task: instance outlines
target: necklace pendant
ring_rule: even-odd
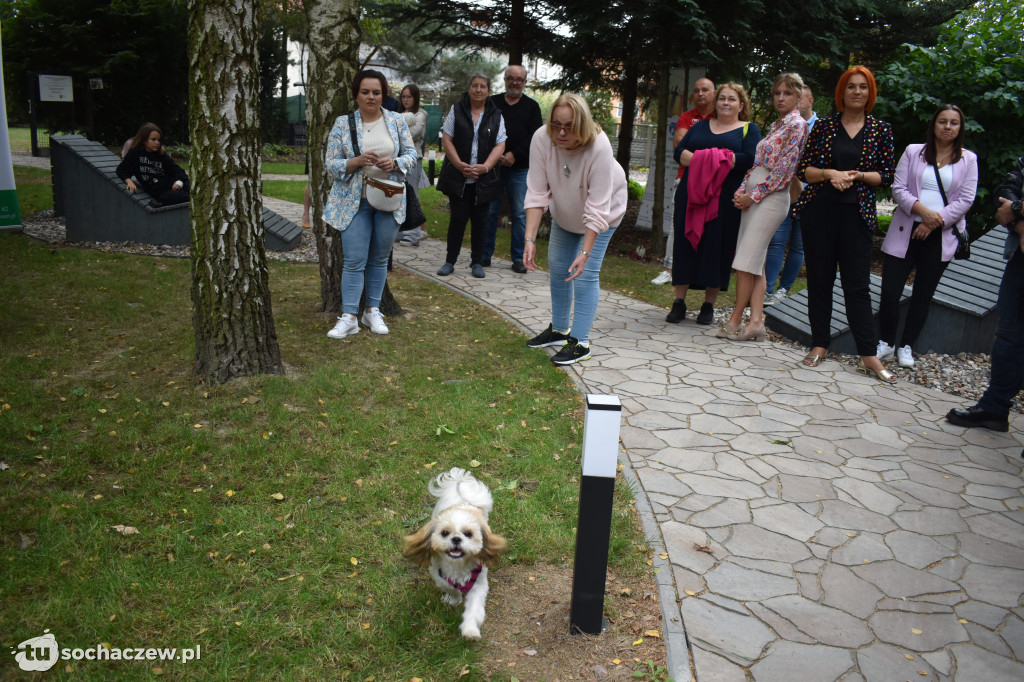
[[[563,164],[562,170],[563,174],[567,177],[569,177],[571,173],[571,169],[570,168],[567,164]]]

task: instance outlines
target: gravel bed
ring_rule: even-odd
[[[964,398],[966,404],[974,404],[987,387],[990,371],[990,357],[986,354],[961,353],[954,355],[929,353],[917,356],[914,368],[903,368],[893,361],[887,365],[901,380],[932,388]],[[151,256],[185,258],[189,256],[189,247],[176,247],[129,242],[67,242],[63,219],[53,217],[52,209],[23,219],[23,230],[26,235],[56,245]],[[318,263],[315,240],[311,231],[303,231],[300,247],[288,252],[267,251],[269,260],[298,263]],[[795,361],[807,351],[804,347],[769,331],[770,340],[793,347]],[[836,353],[830,357],[853,367],[857,364],[858,357]],[[716,324],[724,324],[732,312],[731,308],[716,309]],[[1013,410],[1024,413],[1024,402],[1021,393],[1015,398]]]

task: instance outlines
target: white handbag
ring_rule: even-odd
[[[378,211],[387,212],[395,212],[400,208],[404,200],[405,184],[389,180],[365,177],[365,189],[367,201]]]
[[[366,177],[364,173],[365,187],[364,185],[366,199],[375,209],[384,212],[395,212],[401,207],[404,200],[405,183],[382,179]],[[349,117],[350,132],[354,155],[358,156],[360,152],[355,129],[355,114],[350,112]]]

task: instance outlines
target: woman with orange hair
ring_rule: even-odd
[[[862,65],[845,71],[835,89],[835,103],[839,113],[820,121],[812,129],[798,167],[798,175],[806,185],[793,210],[803,226],[808,288],[808,311],[812,339],[810,351],[802,361],[807,367],[815,367],[825,358],[831,335],[832,295],[837,265],[842,273],[841,280],[848,320],[860,360],[857,370],[890,385],[897,380],[876,356],[877,344],[869,290],[873,232],[877,228],[876,188],[893,184],[895,166],[894,143],[890,125],[869,115],[878,94],[873,74]]]

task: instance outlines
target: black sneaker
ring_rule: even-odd
[[[703,325],[711,325],[714,321],[714,308],[712,304],[708,302],[704,302],[702,305],[696,320],[697,323]]]
[[[550,360],[557,365],[570,365],[591,358],[590,348],[579,343],[574,337],[569,337],[568,341]]]
[[[666,322],[677,324],[686,319],[687,307],[684,299],[675,299],[670,312],[666,317]]]
[[[553,330],[553,325],[549,324],[548,328],[540,334],[527,342],[528,347],[535,348],[542,348],[552,346],[564,346],[571,337],[566,334],[559,333]]]

